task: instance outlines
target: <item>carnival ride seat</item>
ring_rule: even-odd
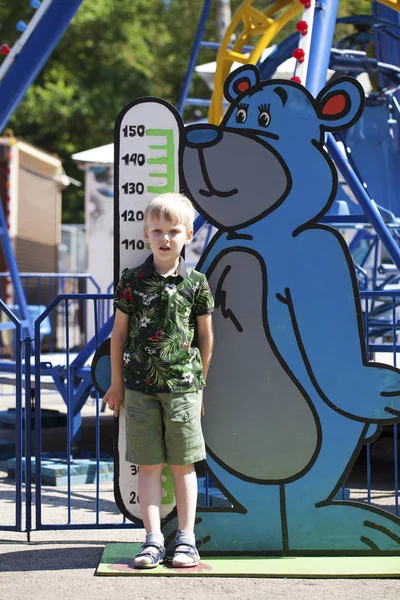
[[[15,339],[15,325],[6,317],[5,313],[1,313],[0,332],[2,345],[8,355],[9,354],[14,355]],[[39,316],[43,313],[46,308],[44,305],[27,305],[28,311],[28,317],[31,323],[33,324]],[[40,341],[42,341],[45,335],[50,335],[52,331],[52,325],[49,317],[47,317],[40,323]],[[6,305],[18,320],[22,319],[21,311],[18,305]]]

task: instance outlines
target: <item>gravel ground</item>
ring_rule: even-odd
[[[33,534],[31,544],[25,543],[19,535],[0,533],[0,597],[9,600],[61,599],[88,600],[93,598],[97,600],[135,598],[139,600],[187,600],[232,599],[307,600],[381,600],[386,599],[397,600],[400,596],[400,580],[323,580],[227,578],[142,577],[95,577],[95,570],[100,560],[104,544],[109,541],[130,541],[142,539],[142,532],[82,532],[40,532]]]
[[[225,600],[269,599],[345,600],[397,600],[400,596],[400,580],[338,580],[222,578],[142,577],[97,577],[95,574],[105,543],[142,541],[144,537],[143,529],[125,529],[109,530],[49,531],[34,531],[31,535],[31,543],[27,543],[26,534],[0,531],[0,599],[19,600],[47,598],[57,600],[71,597],[75,600],[109,600],[111,594],[116,599],[131,598],[132,593],[137,600],[188,600],[218,599]],[[48,523],[58,523],[67,522],[66,489],[44,487],[43,492],[43,522]],[[95,491],[95,485],[73,487],[72,502],[72,523],[89,523],[94,521],[93,510]],[[6,478],[4,470],[0,474],[0,522],[13,522],[15,509],[14,500],[15,495],[13,482]],[[101,521],[121,523],[121,516],[115,506],[111,484],[102,484],[101,489]]]

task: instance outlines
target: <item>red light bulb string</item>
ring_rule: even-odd
[[[291,80],[298,83],[304,83],[306,77],[311,39],[311,33],[314,16],[315,0],[298,0],[303,5],[304,9],[302,19],[296,25],[296,30],[300,33],[299,47],[293,51],[292,55],[296,60],[296,64],[295,73]]]

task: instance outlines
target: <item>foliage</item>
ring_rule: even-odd
[[[60,156],[68,174],[82,181],[84,176],[70,159],[72,153],[111,142],[115,118],[123,107],[133,99],[147,95],[158,95],[176,104],[187,66],[187,62],[203,1],[199,0],[172,1],[169,7],[161,0],[84,0],[76,16],[41,73],[31,87],[9,123],[15,135]],[[0,3],[0,43],[13,44],[20,34],[15,31],[15,22],[21,18],[28,22],[33,13],[26,0],[13,0],[12,5]],[[70,187],[64,193],[63,221],[68,222],[83,222],[83,190]]]

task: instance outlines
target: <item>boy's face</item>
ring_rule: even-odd
[[[193,234],[193,230],[187,231],[184,223],[174,223],[167,221],[164,217],[158,218],[153,217],[149,219],[144,228],[144,235],[146,243],[149,242],[154,256],[160,260],[170,261],[177,258],[181,253],[183,246],[188,244],[192,240]]]

